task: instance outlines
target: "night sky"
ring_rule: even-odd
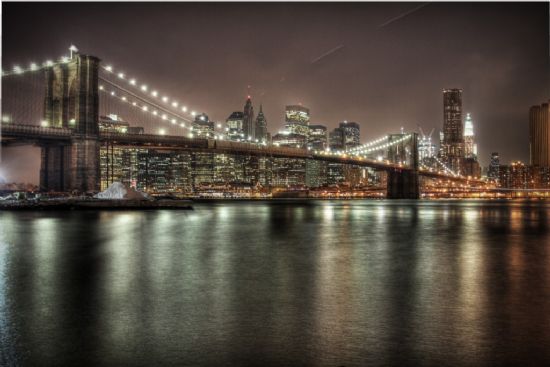
[[[72,42],[84,53],[92,54],[130,75],[185,103],[196,111],[205,111],[214,121],[224,121],[232,111],[242,110],[249,86],[256,112],[262,102],[270,133],[276,133],[283,125],[285,104],[301,103],[311,109],[311,122],[335,127],[339,121],[348,120],[360,123],[363,142],[400,129],[416,130],[418,124],[426,131],[436,128],[435,138],[443,123],[442,88],[463,88],[463,110],[473,115],[482,166],[486,165],[491,151],[499,151],[504,164],[513,159],[528,161],[528,109],[532,105],[541,103],[549,99],[549,40],[548,3],[303,3],[94,3],[4,3],[2,7],[2,67],[9,70],[15,62],[25,66],[31,61],[41,62],[64,55]],[[4,149],[3,168],[14,179],[38,181],[37,159],[21,154],[21,149],[11,151]],[[18,175],[12,169],[16,165],[33,176]]]

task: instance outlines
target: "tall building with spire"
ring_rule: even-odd
[[[263,112],[262,106],[260,103],[260,109],[257,117],[255,123],[255,140],[256,138],[259,142],[266,141],[267,141],[267,121]]]
[[[477,159],[477,145],[475,142],[475,138],[473,121],[470,113],[467,112],[464,127],[464,135],[465,157],[468,158],[472,158]]]
[[[255,135],[256,131],[255,127],[254,110],[252,105],[251,96],[249,95],[245,104],[243,113],[244,117],[243,122],[243,129],[245,137],[245,140],[255,140]]]

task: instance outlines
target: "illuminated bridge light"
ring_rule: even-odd
[[[111,72],[112,72],[113,68],[112,70],[112,66],[108,65],[110,66],[106,66],[105,69],[106,71]]]

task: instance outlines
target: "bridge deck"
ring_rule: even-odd
[[[213,152],[229,154],[244,154],[285,158],[293,158],[312,159],[335,163],[350,164],[388,171],[409,171],[413,168],[383,161],[372,160],[350,155],[314,154],[304,149],[285,147],[267,146],[248,143],[207,139],[188,138],[183,136],[157,135],[147,134],[134,134],[107,132],[100,132],[99,141],[103,143],[129,147],[196,151]],[[19,142],[36,143],[43,141],[57,141],[63,143],[67,143],[75,137],[79,137],[73,129],[67,128],[44,127],[35,125],[9,124],[3,124],[1,131],[2,144],[10,144]],[[425,177],[477,184],[482,184],[485,182],[478,179],[470,179],[460,176],[454,176],[424,169],[419,169],[419,175]]]

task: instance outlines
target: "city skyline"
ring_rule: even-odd
[[[22,4],[4,4],[5,20],[3,69],[39,56],[50,57],[52,45],[62,53],[66,48],[68,38],[86,53],[106,55],[113,65],[135,65],[131,72],[159,82],[168,91],[210,116],[213,121],[225,121],[231,112],[242,108],[242,100],[249,91],[257,108],[262,104],[270,132],[275,133],[284,126],[284,106],[301,103],[311,109],[311,124],[323,124],[330,130],[345,120],[359,122],[363,142],[390,131],[415,130],[418,124],[426,130],[442,128],[441,89],[460,88],[464,92],[463,111],[471,113],[476,122],[476,137],[481,165],[487,166],[491,151],[499,151],[502,161],[528,160],[528,108],[547,99],[548,46],[543,28],[547,30],[547,4],[476,4],[475,8],[466,4],[431,4],[392,22],[388,20],[411,9],[412,4],[229,4],[165,4],[152,6],[145,4],[109,4],[101,28],[92,33],[83,31],[102,7],[96,9],[90,4],[51,4],[29,8]],[[37,18],[60,13],[79,19],[79,25],[56,25],[45,35],[24,28],[21,19],[43,21]],[[226,42],[216,42],[214,29],[197,26],[201,33],[188,31],[204,18],[227,30]],[[238,11],[253,20],[244,33],[242,27],[224,27]],[[274,23],[286,21],[293,14],[306,12],[310,16],[286,29],[278,29]],[[128,19],[145,12],[149,15],[147,24],[141,25]],[[434,26],[450,23],[445,35],[433,32]],[[125,42],[124,46],[106,36],[115,30]],[[269,10],[271,17],[267,24],[259,19],[261,14]],[[187,21],[177,25],[174,16],[183,13]],[[149,40],[161,37],[163,45]],[[274,41],[288,38],[288,43]],[[491,22],[485,22],[490,13]]]

